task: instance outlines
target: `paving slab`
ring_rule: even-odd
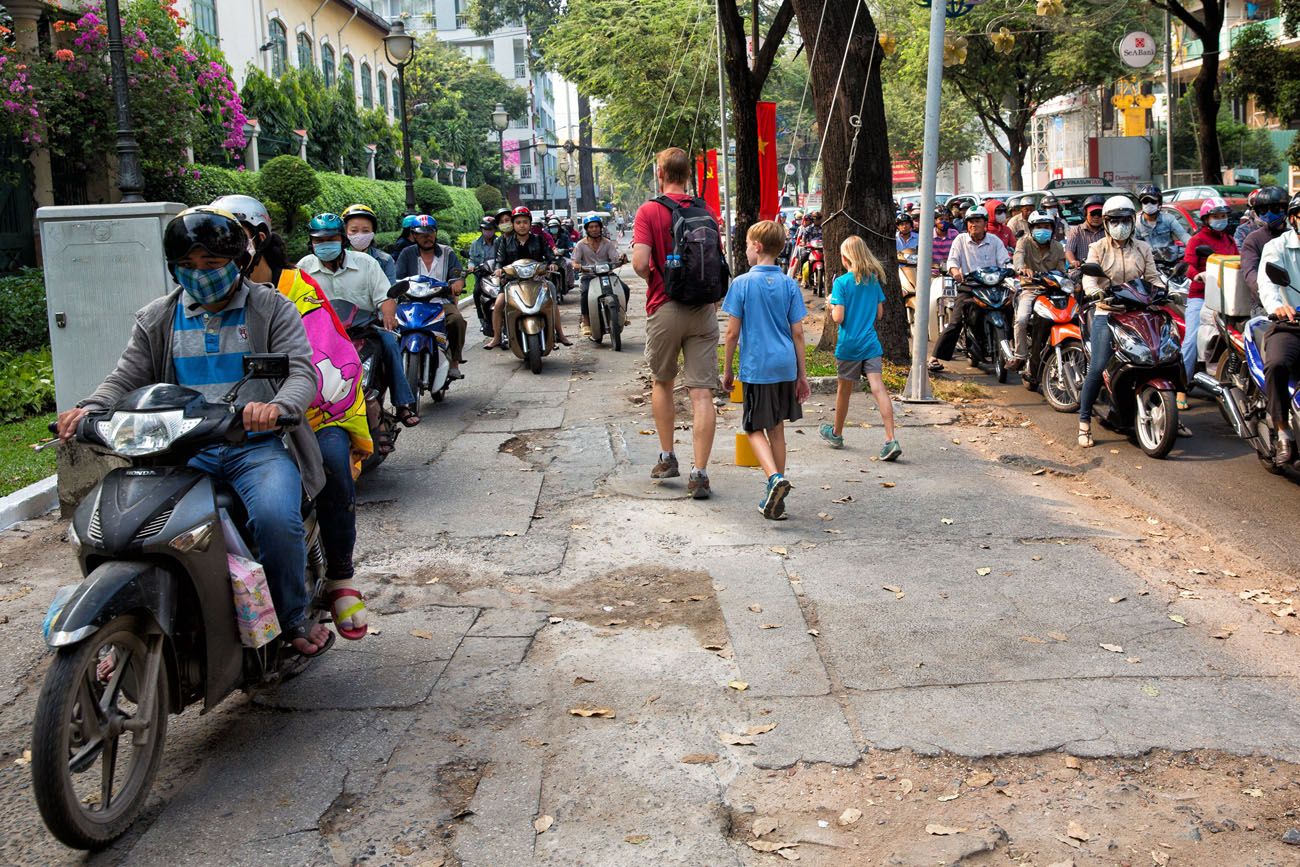
[[[764,769],[783,769],[799,763],[825,763],[846,767],[854,765],[862,754],[856,743],[839,699],[833,696],[776,697],[767,696],[754,703],[759,713],[753,719],[755,725],[776,721],[777,728],[756,738],[752,759],[756,767]]]

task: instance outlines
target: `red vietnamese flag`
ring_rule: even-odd
[[[703,199],[709,209],[715,217],[720,219],[720,191],[718,179],[717,150],[712,149],[697,156],[696,164],[697,174],[697,189],[699,197]]]
[[[774,220],[780,208],[780,198],[778,176],[776,132],[776,102],[760,101],[757,105],[757,127],[759,158],[760,191],[759,214],[761,220]]]

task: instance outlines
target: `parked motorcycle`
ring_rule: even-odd
[[[1100,400],[1108,409],[1097,418],[1112,429],[1130,433],[1145,453],[1154,458],[1164,458],[1172,448],[1178,434],[1178,414],[1175,393],[1183,389],[1185,378],[1180,344],[1169,313],[1164,307],[1167,301],[1167,290],[1140,280],[1109,288],[1108,305],[1118,308],[1103,319],[1112,332],[1114,352],[1106,368]],[[1081,267],[1082,274],[1104,279],[1106,275],[1100,265],[1090,262]]]
[[[389,376],[382,354],[379,321],[375,313],[362,310],[349,302],[337,300],[330,303],[357,351],[362,365],[362,382],[366,403],[368,428],[376,447],[361,463],[361,474],[369,473],[383,463],[392,447],[385,451],[379,444],[386,441],[394,447],[402,428],[395,415],[385,405]]]
[[[435,403],[443,402],[449,383],[450,357],[444,306],[456,302],[435,296],[440,290],[448,288],[448,283],[424,276],[399,281],[390,288],[388,298],[398,300],[396,316],[402,353],[404,372],[417,403],[422,394],[429,393]]]
[[[1041,390],[1047,402],[1055,411],[1069,413],[1078,411],[1081,389],[1088,369],[1088,356],[1084,341],[1081,307],[1064,274],[1060,272],[1044,272],[1021,282],[1021,291],[1036,295],[1029,327],[1030,350],[1021,375],[1025,387],[1032,391]],[[1004,362],[1014,356],[1014,347],[1009,340],[1001,344]]]
[[[70,530],[84,579],[78,587],[57,597],[46,618],[45,641],[55,652],[36,706],[31,747],[32,786],[42,818],[57,839],[75,849],[100,849],[127,832],[144,808],[163,754],[169,716],[200,700],[207,712],[236,689],[250,690],[300,673],[309,662],[280,636],[254,650],[243,646],[237,629],[223,520],[232,527],[245,554],[256,549],[243,507],[235,493],[187,463],[200,448],[245,441],[241,407],[232,402],[249,379],[283,379],[290,370],[286,355],[247,355],[242,380],[218,403],[209,403],[196,391],[176,385],[153,385],[128,393],[111,409],[87,413],[78,426],[76,440],[128,459],[131,466],[110,471],[77,508]],[[327,620],[324,557],[314,513],[305,513],[310,616],[315,623]],[[282,415],[278,423],[285,428],[299,424],[299,418]]]
[[[544,263],[526,259],[514,262],[503,269],[507,279],[504,289],[506,293],[505,328],[510,347],[516,357],[525,362],[533,374],[540,374],[543,360],[554,348],[555,325],[553,317],[554,288],[546,276]]]
[[[1016,290],[1016,282],[1011,269],[990,267],[967,273],[957,290],[973,296],[974,304],[968,306],[962,341],[972,365],[979,366],[987,362],[992,362],[998,383],[1006,383],[1008,373],[1001,348],[1010,333],[1012,299]]]
[[[500,280],[495,276],[496,262],[493,258],[474,267],[475,284],[472,298],[482,333],[489,337],[493,336],[493,308],[501,290]]]
[[[615,266],[609,263],[598,263],[593,266],[581,268],[581,274],[593,275],[586,286],[588,316],[592,342],[601,344],[605,333],[609,335],[612,348],[616,351],[621,351],[621,339],[626,303],[621,280],[615,274]]]
[[[1218,380],[1205,373],[1195,375],[1196,383],[1215,396],[1222,414],[1237,435],[1254,448],[1261,463],[1270,473],[1280,474],[1286,469],[1275,462],[1276,434],[1268,414],[1264,375],[1263,340],[1274,317],[1260,316],[1251,318],[1239,332],[1231,328],[1221,314],[1219,319],[1223,333],[1230,346]],[[1293,434],[1300,434],[1300,383],[1293,379],[1290,385],[1292,400],[1289,424]],[[1287,270],[1270,261],[1264,265],[1269,279],[1279,286],[1291,285]],[[1290,466],[1297,466],[1294,458]]]

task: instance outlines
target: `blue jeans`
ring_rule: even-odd
[[[316,433],[323,460],[325,473],[325,484],[317,498],[317,516],[327,567],[327,577],[331,580],[350,580],[353,576],[353,553],[356,536],[355,507],[355,488],[351,468],[351,443],[348,433],[339,427],[325,427]]]
[[[231,486],[236,492],[246,509],[277,614],[283,628],[287,629],[303,623],[307,618],[308,596],[305,577],[306,563],[305,531],[301,515],[302,481],[297,467],[279,436],[263,434],[238,445],[207,447],[192,458],[189,466]]]
[[[1098,311],[1093,314],[1090,337],[1091,359],[1080,397],[1079,419],[1081,423],[1090,423],[1092,415],[1092,409],[1101,390],[1106,367],[1113,354],[1113,335],[1108,324],[1108,313]]]
[[[1204,304],[1204,298],[1189,298],[1186,304],[1185,321],[1185,332],[1181,348],[1182,359],[1188,383],[1190,384],[1195,368],[1198,347],[1197,338],[1200,322],[1200,317]]]
[[[405,374],[399,341],[397,333],[379,329],[382,359],[387,369],[391,403],[396,407],[415,405],[416,399],[411,390]]]

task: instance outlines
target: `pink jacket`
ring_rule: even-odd
[[[1238,248],[1232,236],[1225,232],[1217,232],[1207,227],[1202,227],[1189,240],[1185,248],[1184,261],[1188,263],[1187,276],[1193,281],[1189,288],[1189,298],[1204,298],[1204,282],[1194,279],[1205,270],[1206,259],[1198,256],[1195,249],[1200,245],[1209,245],[1215,254],[1233,256],[1238,255]]]

